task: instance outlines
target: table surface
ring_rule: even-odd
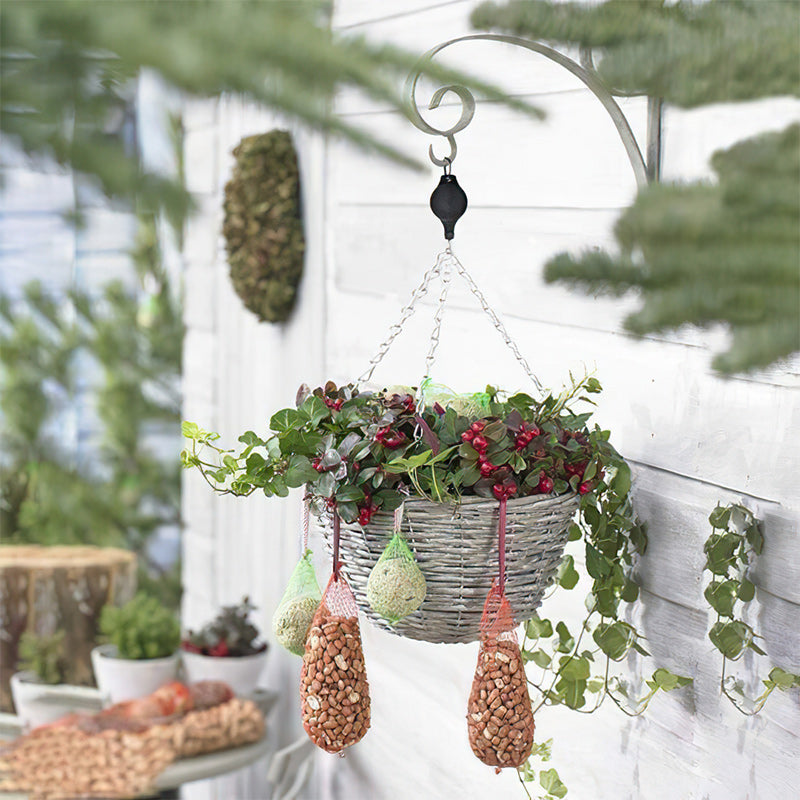
[[[276,748],[274,726],[267,724],[265,736],[255,743],[196,757],[181,759],[166,767],[155,781],[155,790],[162,791],[179,788],[183,784],[215,777],[249,766],[260,760],[274,755]],[[23,733],[21,721],[14,714],[0,714],[0,740],[13,740]],[[245,697],[254,701],[262,711],[267,719],[279,696],[276,691],[260,689]],[[95,698],[97,702],[96,709],[101,708],[99,691],[81,687],[80,698],[75,705],[75,710],[85,711]],[[0,793],[1,800],[27,800],[27,795],[16,793]]]

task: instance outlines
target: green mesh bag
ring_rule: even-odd
[[[434,383],[429,378],[422,382],[420,393],[423,399],[424,406],[430,408],[437,402],[444,408],[452,408],[461,416],[472,418],[478,418],[488,415],[490,411],[490,397],[486,392],[458,394],[445,385]]]
[[[386,620],[393,624],[417,610],[424,601],[426,594],[426,583],[425,578],[403,536],[397,530],[384,550],[380,558],[371,571],[367,583],[367,599],[372,609]]]
[[[278,643],[291,653],[301,656],[304,654],[306,635],[312,620],[321,602],[321,592],[311,560],[312,552],[307,548],[293,571],[283,596],[273,616],[272,623],[273,632]]]

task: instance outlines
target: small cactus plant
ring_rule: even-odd
[[[250,603],[249,597],[244,597],[240,604],[222,607],[215,619],[196,632],[189,630],[182,643],[182,648],[188,652],[217,657],[242,657],[262,652],[267,649],[267,643],[259,641],[260,633],[257,627],[249,621],[249,614],[257,608]]]
[[[180,643],[180,625],[173,613],[161,605],[157,599],[139,592],[129,603],[121,607],[108,605],[103,608],[100,621],[100,630],[110,643],[115,644],[119,658],[137,660],[163,658],[170,656],[177,650]]]
[[[65,683],[68,665],[64,645],[65,631],[59,631],[51,636],[38,636],[29,632],[24,633],[20,641],[19,653],[20,657],[20,669],[34,672],[42,683],[50,685]]]

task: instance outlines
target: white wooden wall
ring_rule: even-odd
[[[656,698],[643,718],[629,719],[611,706],[592,716],[551,708],[537,714],[537,739],[554,738],[554,763],[574,800],[756,800],[796,796],[800,757],[800,702],[797,693],[774,695],[758,718],[745,719],[717,694],[721,659],[705,635],[711,621],[703,596],[702,545],[709,532],[706,517],[717,502],[743,501],[766,522],[766,547],[756,569],[758,607],[751,621],[764,636],[769,659],[747,660],[738,670],[753,682],[773,664],[800,671],[800,551],[798,547],[800,400],[800,365],[797,360],[762,373],[724,380],[710,372],[711,355],[724,341],[724,333],[688,330],[636,340],[623,332],[621,322],[636,302],[583,297],[543,283],[540,265],[557,251],[611,243],[612,222],[636,192],[631,169],[612,124],[594,97],[574,77],[536,55],[493,43],[470,43],[455,47],[450,62],[488,77],[546,109],[549,118],[542,124],[480,101],[474,122],[458,137],[459,153],[454,170],[470,198],[470,209],[458,225],[454,249],[500,312],[543,383],[558,388],[571,370],[594,369],[605,388],[597,417],[635,467],[637,510],[649,522],[650,546],[640,568],[643,590],[638,619],[654,659],[629,665],[634,676],[661,665],[696,678],[694,687]],[[276,126],[271,116],[228,101],[188,107],[187,168],[203,208],[186,239],[187,337],[185,417],[220,432],[230,442],[244,429],[264,430],[271,411],[292,402],[298,383],[355,379],[363,369],[423,271],[442,247],[441,229],[426,205],[439,174],[432,167],[419,175],[358,153],[348,146],[300,135],[309,250],[299,309],[287,326],[260,325],[240,305],[230,287],[219,237],[221,190],[231,165],[230,151],[241,136]],[[515,774],[497,776],[470,754],[463,717],[478,645],[426,645],[379,632],[365,623],[363,632],[373,703],[373,730],[343,760],[321,754],[309,798],[521,798]],[[187,475],[185,487],[185,615],[190,625],[248,590],[261,605],[266,624],[297,555],[298,501],[215,499],[197,476]],[[778,128],[800,117],[800,102],[780,100],[666,113],[664,180],[709,178],[709,154],[757,131]],[[434,379],[461,391],[491,384],[525,389],[525,377],[466,291],[456,285],[447,314]],[[451,2],[339,0],[335,26],[419,51],[467,32],[472,0]],[[388,109],[349,94],[340,97],[339,111],[422,159],[431,140]],[[429,304],[412,321],[375,377],[387,383],[415,383],[421,375],[431,327]],[[268,681],[287,693],[278,719],[285,742],[298,735],[296,686],[300,662],[273,648]],[[262,780],[252,775],[210,790],[221,797],[268,796]],[[543,613],[580,615],[582,587],[549,603]],[[645,102],[637,98],[622,103],[640,141],[644,141]],[[459,112],[451,106],[438,111],[444,125]]]

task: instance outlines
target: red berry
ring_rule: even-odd
[[[471,424],[471,430],[476,434],[480,434],[484,430],[485,426],[485,422],[481,421],[477,421]]]
[[[471,430],[466,430],[461,436],[462,442],[471,442],[476,434]]]
[[[473,438],[472,443],[473,447],[479,452],[483,452],[487,449],[488,445],[488,441],[481,435],[477,435]]]
[[[591,491],[593,487],[591,482],[589,481],[580,484],[578,492],[582,495],[585,495]]]
[[[324,467],[323,467],[321,458],[316,458],[312,460],[312,467],[318,472],[324,472]]]
[[[541,493],[545,494],[549,494],[553,489],[554,484],[551,478],[546,475],[547,474],[542,473],[538,484],[538,488]]]
[[[496,468],[494,465],[487,461],[480,464],[480,472],[483,477],[487,477],[492,474]]]

